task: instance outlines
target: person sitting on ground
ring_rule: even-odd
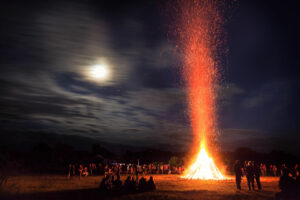
[[[131,176],[129,175],[124,182],[124,186],[123,186],[125,191],[127,192],[130,191],[131,187]]]
[[[148,191],[152,191],[156,190],[156,187],[152,176],[151,175],[147,183],[147,187]]]
[[[110,178],[109,179],[109,183],[108,181],[109,185],[109,190],[112,190],[113,188],[113,184],[115,180],[114,181],[114,177],[111,173],[109,176]]]
[[[145,192],[147,189],[147,184],[146,179],[142,176],[143,177],[139,180],[138,189],[140,192]]]
[[[89,167],[84,167],[82,174],[84,176],[88,176],[89,175],[88,168]]]
[[[108,191],[109,189],[108,185],[109,187],[109,176],[107,175],[105,175],[103,179],[102,179],[100,183],[100,187],[99,187],[101,191]]]
[[[136,189],[137,185],[136,187],[137,183],[134,178],[133,175],[130,182],[130,187],[129,192],[136,192],[136,190],[137,188]]]
[[[122,181],[120,180],[120,176],[117,176],[117,179],[112,182],[114,192],[120,193],[122,189]]]

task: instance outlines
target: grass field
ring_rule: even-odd
[[[219,181],[185,180],[176,175],[155,175],[154,180],[158,191],[142,193],[134,194],[129,194],[120,196],[112,195],[108,196],[100,193],[97,188],[102,177],[84,177],[80,179],[76,177],[70,180],[63,176],[23,176],[11,177],[1,190],[1,199],[10,199],[27,200],[32,199],[36,200],[49,199],[71,199],[73,200],[82,199],[86,200],[91,199],[125,199],[123,200],[138,199],[147,200],[152,199],[183,200],[232,200],[244,199],[249,200],[258,200],[273,199],[275,193],[279,191],[278,186],[278,178],[268,177],[262,177],[262,181],[263,191],[249,191],[248,192],[245,177],[242,182],[242,191],[237,191],[235,185],[234,179]],[[123,180],[127,177],[123,176]]]

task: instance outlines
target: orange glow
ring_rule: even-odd
[[[217,84],[218,74],[216,58],[216,53],[220,42],[219,38],[221,31],[222,18],[219,11],[219,1],[209,0],[198,1],[196,0],[188,0],[184,1],[178,1],[179,5],[177,11],[180,16],[180,21],[179,25],[176,29],[183,52],[184,56],[184,62],[182,72],[187,88],[187,95],[189,107],[189,112],[192,129],[194,137],[194,148],[198,150],[193,163],[188,168],[185,173],[184,178],[195,179],[225,179],[214,163],[213,159],[207,154],[209,144],[211,144],[211,139],[215,137],[216,127],[215,105],[216,99],[216,95],[215,88]]]
[[[212,158],[208,156],[204,145],[201,145],[201,148],[199,153],[198,153],[196,161],[190,166],[189,167],[184,176],[183,177],[183,178],[194,179],[201,179],[208,180],[213,179],[217,180],[224,179],[224,177],[217,167],[216,167]]]

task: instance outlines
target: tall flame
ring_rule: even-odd
[[[187,94],[189,107],[189,111],[192,129],[194,136],[194,148],[200,149],[193,163],[188,168],[183,178],[196,179],[223,179],[223,176],[214,163],[213,159],[208,155],[207,150],[208,145],[215,136],[216,123],[215,122],[215,106],[216,96],[215,88],[217,84],[218,72],[217,68],[216,55],[220,41],[222,18],[219,5],[220,1],[214,0],[204,0],[200,1],[194,0],[178,0],[179,5],[176,10],[180,15],[180,22],[176,30],[179,38],[180,44],[183,50],[184,58],[183,76],[187,87]]]
[[[206,180],[213,179],[217,180],[224,179],[224,177],[217,167],[216,167],[212,158],[208,156],[207,152],[206,151],[204,143],[201,147],[200,152],[198,153],[196,161],[191,165],[185,173],[184,178],[193,179],[202,179]]]

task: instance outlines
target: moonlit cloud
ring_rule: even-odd
[[[176,41],[172,38],[168,38],[165,21],[156,13],[154,4],[123,5],[112,9],[104,3],[91,4],[87,2],[52,1],[38,3],[34,6],[22,3],[8,4],[1,17],[6,29],[0,34],[3,45],[0,74],[0,121],[2,131],[17,131],[22,132],[35,131],[84,136],[100,141],[149,147],[161,147],[179,149],[185,149],[192,141],[185,91],[180,74],[181,55],[176,51]],[[218,116],[220,135],[219,142],[229,148],[249,140],[253,146],[261,139],[278,137],[285,132],[290,139],[294,134],[295,130],[299,130],[298,109],[299,83],[293,66],[298,66],[293,56],[287,43],[279,38],[285,38],[269,16],[265,18],[264,12],[252,13],[253,8],[241,6],[241,10],[228,26],[229,35],[228,44],[230,51],[229,66],[224,66],[224,82],[218,86]],[[109,71],[109,77],[100,81],[90,77],[91,67],[102,64],[106,65]],[[268,145],[276,144],[277,138]],[[298,60],[298,53],[294,56]]]
[[[36,130],[51,131],[63,134],[73,134],[95,138],[105,142],[137,143],[135,142],[155,144],[155,140],[167,142],[168,137],[164,137],[165,132],[185,130],[185,125],[172,125],[170,113],[174,110],[173,106],[184,104],[184,92],[173,83],[165,84],[162,78],[171,74],[162,75],[161,68],[167,69],[165,73],[176,69],[174,56],[171,45],[164,41],[156,40],[152,42],[153,47],[149,48],[146,40],[143,36],[146,31],[142,22],[137,19],[122,19],[121,26],[113,30],[105,20],[95,19],[90,7],[74,4],[68,5],[68,9],[58,9],[65,4],[55,4],[46,12],[37,12],[32,28],[27,34],[39,35],[38,43],[32,36],[25,40],[36,44],[31,53],[36,56],[42,56],[44,61],[40,63],[34,63],[29,74],[25,68],[25,64],[15,66],[16,70],[1,77],[7,88],[6,95],[0,99],[11,108],[2,110],[2,119],[14,121],[19,129],[27,126],[27,130]],[[108,65],[111,75],[109,80],[98,82],[89,78],[86,71],[92,66],[104,62]],[[164,77],[153,80],[151,74],[160,74]],[[126,33],[123,38],[119,38],[119,34],[115,35],[117,30]],[[38,47],[42,49],[43,53],[37,52]],[[125,46],[119,43],[131,42]],[[22,35],[17,38],[23,41]],[[178,118],[182,115],[179,109]],[[143,78],[150,75],[149,80]],[[24,63],[32,63],[31,60]],[[144,70],[145,74],[139,74]],[[175,144],[180,142],[174,140]],[[16,120],[17,115],[20,120]]]

